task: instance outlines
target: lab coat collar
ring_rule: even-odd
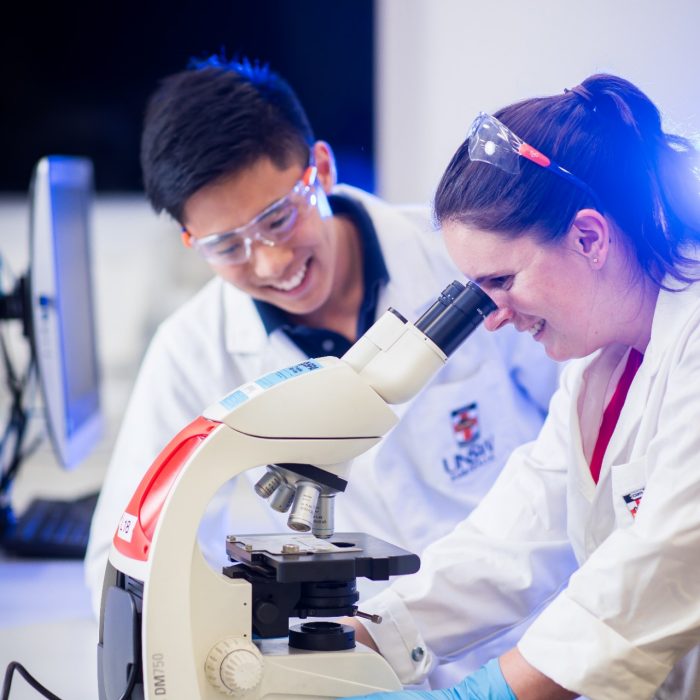
[[[645,354],[643,366],[646,365],[646,372],[655,372],[658,368],[662,359],[670,345],[674,343],[677,336],[677,329],[683,326],[687,321],[690,315],[697,310],[700,299],[700,283],[696,283],[680,289],[678,283],[668,277],[664,282],[667,286],[680,290],[674,291],[660,290],[655,309],[652,324],[651,338]]]
[[[229,283],[222,281],[224,313],[223,321],[225,325],[224,331],[226,348],[231,354],[258,354],[262,352],[268,343],[268,335],[251,297]]]
[[[591,500],[605,497],[602,485],[610,479],[610,465],[637,458],[629,438],[635,433],[642,418],[638,406],[643,405],[648,399],[650,387],[668,352],[672,351],[683,327],[693,313],[697,314],[700,303],[700,282],[680,289],[676,281],[676,291],[659,290],[652,325],[651,338],[642,363],[631,385],[614,431],[604,455],[597,490],[590,474],[589,466],[583,456],[577,401],[572,401],[570,417],[575,437],[574,450],[580,459],[578,467],[579,489]],[[584,367],[575,381],[572,396],[578,396],[584,376]],[[672,288],[673,281],[667,278],[663,283]],[[585,365],[597,357],[596,352]]]
[[[373,195],[347,185],[339,185],[335,190],[340,194],[359,200],[366,209],[373,220],[389,275],[389,281],[379,296],[377,315],[381,315],[391,305],[412,321],[414,316],[423,312],[426,308],[453,279],[463,279],[463,275],[450,263],[446,251],[441,251],[440,255],[445,264],[439,274],[435,275],[435,252],[442,243],[439,239],[440,233],[430,225],[425,206],[397,206],[388,204]],[[415,236],[425,237],[425,241],[415,242]],[[426,240],[433,236],[437,240]],[[423,229],[418,232],[409,229]]]

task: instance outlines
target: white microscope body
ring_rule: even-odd
[[[98,652],[99,700],[135,699],[218,700],[230,695],[245,700],[268,698],[334,698],[402,688],[395,673],[381,656],[348,638],[348,629],[333,622],[302,625],[302,648],[292,647],[279,625],[288,626],[289,616],[354,614],[354,576],[381,578],[418,570],[417,556],[357,533],[333,537],[331,498],[344,489],[350,461],[376,444],[398,421],[388,404],[405,402],[416,394],[445,363],[448,356],[494,307],[477,286],[453,283],[414,326],[390,309],[341,359],[330,357],[308,360],[245,384],[209,408],[169,443],[145,476],[124,513],[115,534],[104,583]],[[288,524],[298,532],[312,530],[323,538],[298,534],[228,538],[227,553],[240,564],[215,572],[205,561],[197,542],[198,525],[211,498],[223,483],[246,470],[273,464],[256,489],[278,503],[296,494]],[[273,575],[272,589],[323,585],[331,571],[329,591],[337,579],[344,581],[337,604],[311,596],[286,608],[273,593],[254,593],[259,572]],[[344,642],[314,645],[329,633],[343,637]]]

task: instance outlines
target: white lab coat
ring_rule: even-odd
[[[494,335],[480,328],[454,355],[430,386],[407,406],[395,407],[403,419],[384,441],[354,462],[347,491],[336,497],[336,531],[364,531],[418,553],[465,517],[490,487],[512,449],[536,436],[557,381],[557,368],[529,336],[510,332]],[[248,380],[305,358],[280,329],[268,336],[250,297],[216,277],[160,326],[145,357],[127,409],[95,513],[86,561],[86,578],[97,610],[105,564],[115,527],[128,500],[157,453],[182,428],[229,391]],[[398,209],[351,187],[338,187],[337,192],[361,201],[372,218],[391,279],[378,298],[377,315],[392,306],[413,321],[451,280],[462,278],[449,260],[426,208]],[[286,516],[275,512],[251,490],[260,470],[253,470],[220,490],[200,531],[200,542],[209,560],[224,560],[224,535],[233,533],[286,531]],[[464,408],[475,425],[466,432],[456,432],[451,411]],[[357,581],[362,593],[377,589],[364,579]]]
[[[700,642],[700,282],[679,293],[660,291],[646,356],[633,382],[604,459],[598,486],[594,484],[582,448],[577,401],[610,348],[567,366],[538,440],[515,451],[490,493],[467,520],[425,552],[420,573],[403,579],[362,606],[364,610],[383,614],[384,623],[369,630],[404,682],[416,682],[437,662],[480,643],[523,618],[534,620],[517,647],[530,663],[563,686],[588,697],[603,700],[641,700],[652,697],[682,700],[700,697],[697,646]]]

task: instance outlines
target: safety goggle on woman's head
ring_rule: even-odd
[[[523,158],[563,178],[589,194],[598,208],[602,208],[600,199],[590,186],[567,170],[533,147],[525,142],[497,119],[482,111],[473,122],[467,135],[469,160],[483,162],[493,165],[506,172],[516,175],[520,170],[520,159]]]

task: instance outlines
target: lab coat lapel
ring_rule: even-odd
[[[589,524],[584,550],[589,553],[595,549],[617,525],[614,511],[615,507],[623,507],[619,502],[619,491],[625,480],[639,480],[629,487],[643,487],[649,471],[646,459],[648,444],[645,423],[653,424],[656,419],[653,395],[657,384],[657,378],[662,362],[668,353],[676,351],[673,344],[679,333],[679,329],[697,306],[697,298],[700,293],[700,285],[696,284],[682,292],[660,291],[653,321],[650,341],[643,361],[631,385],[614,431],[605,453],[597,486],[593,488],[593,481],[586,472],[588,466],[580,449],[576,452],[580,457],[577,480],[579,494],[589,499]],[[578,421],[578,416],[575,410],[571,419]],[[614,504],[612,512],[606,502]],[[578,436],[580,430],[576,421]]]
[[[224,283],[225,324],[226,322],[225,335],[227,351],[234,355],[244,377],[258,377],[269,372],[305,359],[301,352],[282,331],[278,330],[268,336],[252,299],[232,285]]]
[[[450,261],[438,231],[434,230],[428,207],[416,206],[399,206],[389,205],[376,197],[355,188],[344,185],[337,187],[337,192],[356,199],[362,203],[372,220],[387,268],[390,280],[379,296],[376,315],[380,317],[391,305],[411,321],[426,308],[453,279],[464,279],[462,275]]]
[[[416,248],[412,246],[409,250],[393,247],[391,254],[385,252],[390,278],[389,282],[380,295],[377,307],[377,316],[381,315],[390,307],[395,308],[412,322],[416,320],[438,296],[441,291],[455,278],[454,276],[440,280],[434,277],[427,268],[426,259],[419,255]],[[410,296],[406,295],[406,290],[410,290]],[[403,290],[400,295],[397,290]]]
[[[267,343],[267,334],[251,297],[230,284],[222,281],[222,291],[225,311],[224,318],[225,327],[224,331],[227,351],[237,356],[260,353]]]
[[[654,381],[664,356],[673,350],[673,339],[678,338],[678,330],[697,307],[697,299],[700,294],[700,285],[697,284],[683,291],[673,292],[660,290],[653,319],[651,337],[642,363],[630,387],[616,427],[605,454],[602,466],[600,479],[609,478],[610,466],[627,462],[637,457],[635,450],[635,438],[639,431],[642,415],[638,407],[647,405],[653,387]],[[667,284],[671,285],[671,280],[666,280]]]
[[[598,485],[594,483],[590,473],[590,467],[583,453],[577,401],[572,399],[569,418],[572,428],[571,462],[569,474],[568,506],[570,523],[587,523],[585,527],[570,527],[570,537],[578,558],[582,562],[606,538],[615,526],[615,515],[606,503],[613,500],[613,466],[629,469],[633,461],[643,458],[646,448],[646,440],[637,440],[641,429],[642,413],[638,407],[648,405],[663,356],[672,349],[670,345],[678,335],[676,328],[683,323],[696,304],[696,297],[700,285],[694,285],[698,290],[675,293],[661,291],[656,306],[650,342],[643,361],[631,385],[624,405],[604,456]],[[595,353],[587,362],[578,364],[571,386],[571,397],[578,397],[581,391],[585,370],[599,353]]]

